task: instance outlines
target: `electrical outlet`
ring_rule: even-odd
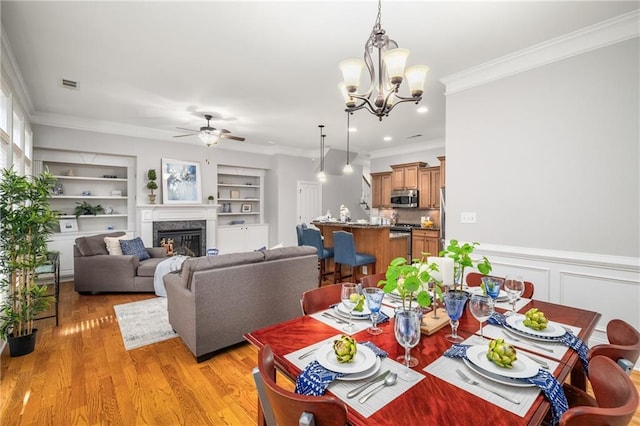
[[[476,223],[476,212],[462,212],[461,215],[461,223]]]
[[[362,267],[362,271],[363,275],[367,275],[368,274],[367,267],[368,266],[364,265]]]

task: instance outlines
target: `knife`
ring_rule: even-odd
[[[384,380],[390,372],[390,370],[386,370],[386,371],[382,373],[378,376],[366,382],[362,385],[354,389],[347,394],[347,398],[352,398],[358,395],[359,394],[372,384]]]

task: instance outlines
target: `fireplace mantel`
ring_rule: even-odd
[[[216,243],[215,239],[216,231],[217,209],[219,205],[197,204],[188,205],[184,204],[167,205],[163,204],[149,204],[136,206],[138,226],[141,238],[147,247],[152,246],[153,240],[153,222],[166,221],[195,220],[206,220],[206,248],[216,248]]]

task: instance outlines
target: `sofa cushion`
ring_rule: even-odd
[[[317,253],[317,249],[315,247],[307,246],[291,246],[285,247],[272,249],[264,251],[264,260],[269,261],[288,258],[295,257],[304,256]]]
[[[244,253],[234,253],[215,256],[207,256],[191,258],[188,259],[183,263],[182,268],[183,280],[187,289],[191,289],[191,283],[194,272],[235,266],[238,265],[262,262],[264,258],[263,252],[246,252]]]
[[[163,261],[169,259],[168,257],[160,258],[162,257],[156,257],[154,258],[150,258],[139,263],[136,274],[139,277],[154,277],[155,271],[158,264]]]
[[[123,255],[122,249],[120,245],[120,240],[127,239],[127,235],[123,235],[119,237],[105,237],[104,240],[107,250],[109,255]]]
[[[113,232],[115,233],[102,234],[77,238],[75,241],[75,243],[79,251],[82,256],[107,255],[108,253],[104,239],[106,237],[116,237],[126,235],[124,232]]]
[[[137,256],[140,261],[142,261],[151,258],[145,247],[143,242],[139,236],[131,240],[120,240],[120,244],[124,255],[133,255]]]

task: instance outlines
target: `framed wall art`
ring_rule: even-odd
[[[200,168],[200,164],[197,162],[184,161],[171,159],[162,159],[162,178],[163,204],[202,204],[201,192],[202,178]]]
[[[74,232],[78,232],[78,224],[77,219],[73,218],[69,218],[71,219],[59,219],[60,232],[63,233]]]
[[[246,213],[250,212],[252,211],[252,207],[251,204],[242,204],[241,207],[241,212]]]

